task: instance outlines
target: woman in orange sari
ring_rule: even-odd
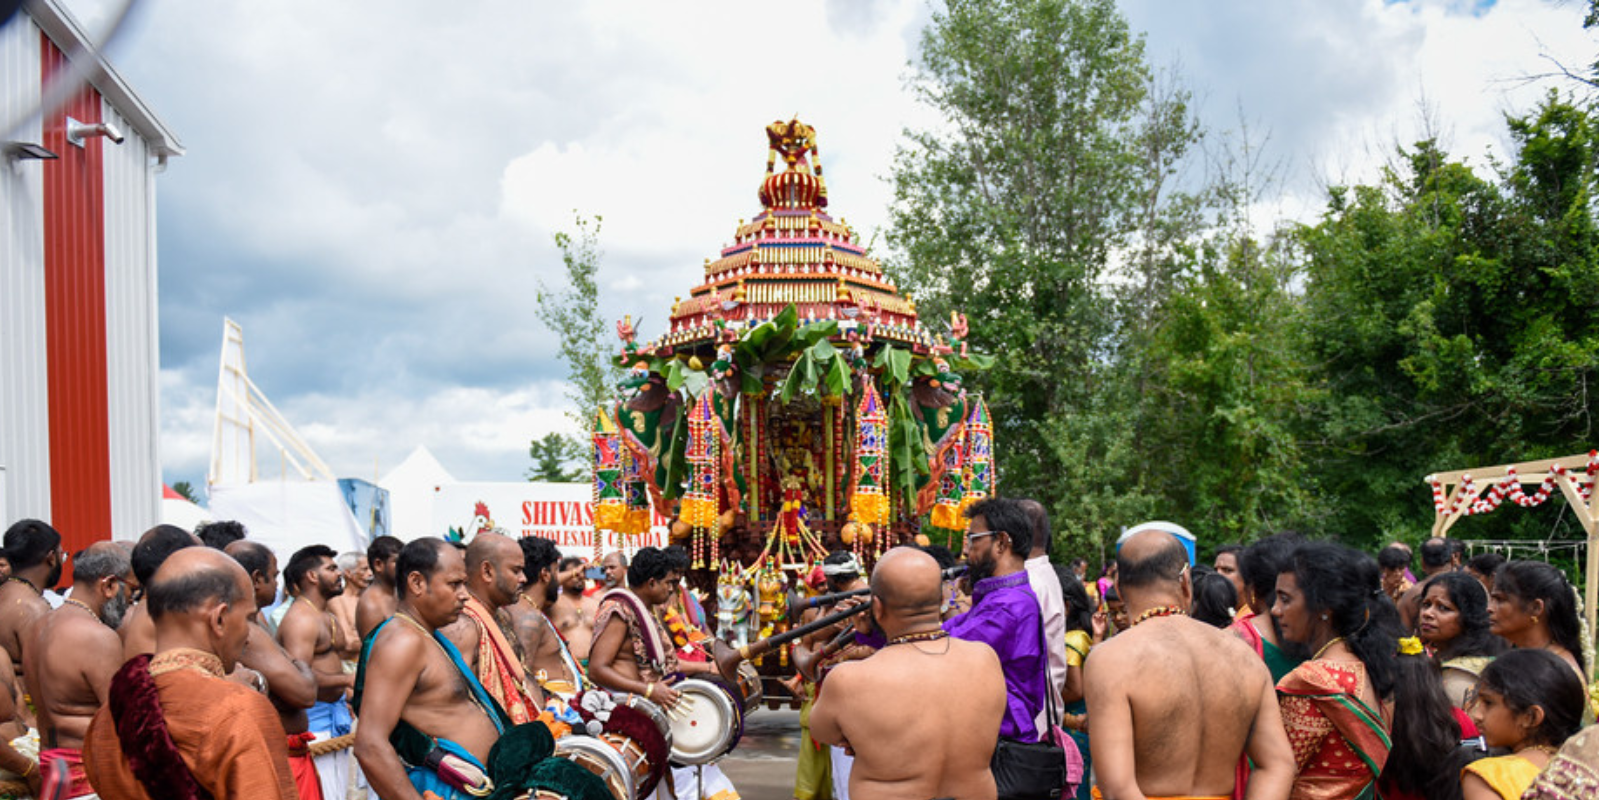
[[[1307,646],[1313,655],[1278,682],[1282,715],[1299,767],[1290,800],[1364,800],[1378,796],[1379,777],[1392,756],[1409,774],[1385,778],[1414,793],[1445,777],[1444,762],[1459,740],[1459,731],[1442,690],[1417,639],[1401,639],[1398,612],[1381,589],[1380,570],[1372,558],[1340,545],[1313,541],[1295,549],[1291,569],[1279,574],[1272,611],[1286,640]]]

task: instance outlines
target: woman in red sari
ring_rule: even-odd
[[[1445,782],[1443,765],[1459,741],[1459,731],[1442,688],[1416,639],[1401,639],[1398,612],[1381,588],[1380,571],[1373,558],[1339,545],[1314,541],[1296,548],[1291,569],[1279,574],[1272,612],[1285,639],[1308,647],[1313,655],[1278,683],[1282,716],[1299,765],[1290,800],[1352,800],[1378,797],[1379,776],[1392,758],[1407,774],[1384,776],[1407,793],[1424,793],[1432,783]]]

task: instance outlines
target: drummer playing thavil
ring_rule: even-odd
[[[460,551],[440,538],[428,537],[408,543],[397,556],[396,579],[400,594],[395,615],[378,626],[366,641],[356,687],[362,717],[356,733],[355,754],[375,794],[388,800],[419,800],[427,790],[443,798],[466,796],[427,767],[406,768],[390,739],[393,731],[408,728],[437,740],[443,770],[470,777],[473,769],[484,776],[491,749],[508,724],[452,644],[436,631],[459,618],[467,600],[465,561]],[[436,762],[433,758],[407,758],[412,763]]]
[[[655,607],[668,601],[675,593],[682,578],[671,555],[658,548],[646,547],[639,550],[627,568],[627,588],[615,587],[602,596],[595,624],[595,637],[589,654],[589,679],[603,688],[636,694],[671,711],[681,697],[666,680],[673,674],[715,673],[715,666],[708,662],[678,661],[670,637],[652,611]],[[705,765],[699,778],[706,800],[736,800],[739,796],[730,781],[713,765]],[[697,777],[693,768],[673,769],[674,788],[680,799],[695,797]]]

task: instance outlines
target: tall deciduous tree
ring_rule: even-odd
[[[1495,181],[1450,158],[1432,141],[1417,143],[1379,185],[1333,190],[1324,220],[1300,233],[1307,254],[1306,321],[1310,351],[1328,399],[1319,408],[1313,435],[1321,482],[1338,505],[1329,530],[1356,541],[1424,532],[1433,515],[1419,477],[1454,465],[1499,464],[1591,450],[1596,434],[1597,269],[1595,180],[1596,122],[1593,107],[1579,108],[1551,94],[1536,111],[1507,119],[1517,152]],[[1465,523],[1506,534],[1550,532],[1552,516],[1499,514]]]
[[[891,270],[913,293],[924,319],[941,320],[957,309],[971,316],[972,346],[997,357],[996,367],[972,382],[987,395],[998,428],[1001,481],[1007,493],[1037,496],[1052,506],[1066,538],[1104,539],[1109,521],[1091,511],[1092,497],[1111,495],[1134,500],[1141,496],[1130,430],[1103,417],[1121,413],[1102,386],[1116,316],[1104,284],[1120,253],[1133,245],[1135,231],[1155,229],[1162,210],[1162,184],[1195,136],[1181,91],[1154,96],[1143,44],[1110,0],[947,0],[924,31],[913,91],[942,115],[945,123],[933,130],[907,132],[893,169],[895,199],[890,218]]]
[[[600,313],[598,275],[601,256],[599,241],[602,219],[598,216],[587,218],[575,214],[573,231],[558,231],[553,238],[560,251],[565,272],[565,286],[552,288],[540,280],[535,312],[538,319],[559,338],[559,355],[568,368],[567,398],[572,404],[566,413],[578,431],[587,431],[598,408],[612,397],[614,384],[621,378],[621,369],[610,356],[606,324]],[[534,472],[543,469],[538,463],[541,440],[531,440],[530,453],[536,460]],[[574,441],[568,441],[569,448],[579,447]]]

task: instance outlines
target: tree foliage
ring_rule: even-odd
[[[582,480],[586,474],[583,462],[585,454],[583,447],[575,440],[552,431],[542,437],[531,440],[529,450],[533,465],[525,474],[529,482],[572,482]]]
[[[558,231],[553,238],[560,251],[565,273],[565,285],[553,289],[540,279],[535,311],[537,319],[559,337],[558,351],[568,370],[567,398],[572,405],[566,413],[578,431],[587,431],[598,408],[612,397],[613,387],[621,376],[621,367],[611,359],[606,324],[599,310],[600,217],[586,218],[575,214],[573,232]],[[547,474],[539,460],[541,443],[550,440],[550,436],[530,441],[530,454],[536,462],[531,473]]]
[[[945,0],[925,31],[912,88],[944,121],[938,128],[907,132],[894,164],[888,269],[915,297],[924,320],[945,319],[953,309],[969,314],[973,349],[995,355],[995,367],[967,382],[986,395],[995,418],[1001,491],[1038,498],[1052,510],[1057,537],[1084,554],[1106,553],[1119,528],[1158,516],[1190,526],[1207,546],[1290,528],[1366,547],[1425,535],[1434,515],[1422,477],[1430,472],[1585,452],[1596,437],[1596,111],[1594,101],[1549,95],[1538,108],[1506,119],[1515,155],[1476,170],[1427,140],[1405,149],[1375,184],[1331,188],[1320,220],[1256,231],[1249,218],[1273,180],[1247,127],[1233,147],[1215,146],[1193,121],[1180,75],[1155,71],[1111,0]],[[1503,513],[1460,523],[1469,535],[1547,536],[1563,512],[1556,501],[1536,513]],[[1182,179],[1207,154],[1204,179]]]

